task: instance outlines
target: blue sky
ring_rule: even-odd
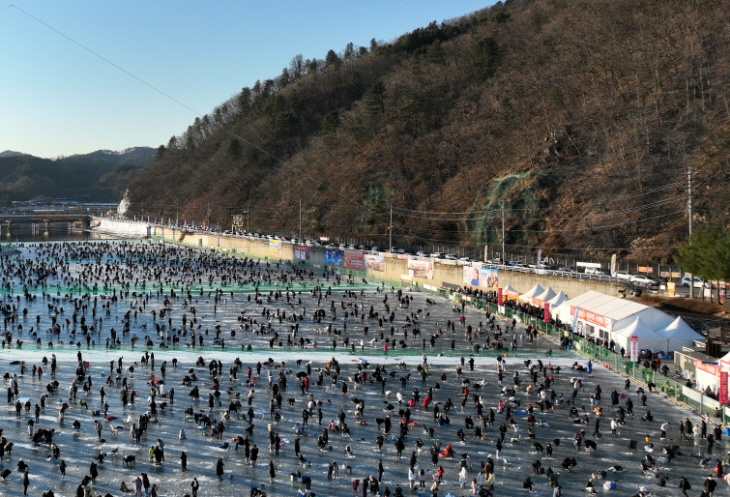
[[[495,3],[490,0],[348,1],[303,0],[259,1],[188,1],[154,0],[50,1],[0,0],[0,13],[0,151],[13,150],[49,158],[104,149],[119,150],[134,146],[157,146],[182,133],[197,115],[163,96],[40,23],[34,17],[203,115],[255,81],[278,76],[294,55],[301,53],[305,59],[323,58],[329,49],[341,52],[348,42],[368,47],[371,38],[386,41],[435,20],[439,22],[464,15]]]

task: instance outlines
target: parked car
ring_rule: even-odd
[[[654,285],[658,285],[659,283],[658,281],[646,275],[632,275],[629,281],[633,284],[643,286]]]
[[[606,275],[608,274],[605,270],[598,268],[589,267],[585,269],[585,274],[594,275]]]
[[[421,257],[429,257],[427,256],[429,255],[422,251],[417,251],[415,254],[416,256]]]
[[[694,282],[693,286],[696,288],[702,288],[704,283],[705,288],[711,288],[711,283],[706,281],[704,282],[700,277],[694,276]],[[681,286],[690,287],[690,275],[685,275],[681,280]]]
[[[430,254],[430,257],[434,258],[438,258],[439,259],[444,258],[444,254],[439,252],[435,252]]]
[[[620,281],[630,281],[632,275],[625,271],[618,271],[615,273],[615,277]]]
[[[458,260],[458,258],[453,254],[446,254],[444,257],[445,259],[450,260]]]

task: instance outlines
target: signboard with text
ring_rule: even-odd
[[[324,255],[324,260],[325,264],[328,264],[338,266],[342,264],[342,252],[335,250],[325,250]]]
[[[385,256],[381,254],[375,255],[369,254],[364,256],[365,265],[367,269],[374,271],[383,272],[385,271]]]
[[[608,328],[608,320],[604,316],[587,311],[579,308],[577,311],[577,318],[582,320],[586,322],[597,326],[603,328]],[[571,306],[571,315],[576,314],[576,308],[573,306]]]
[[[295,245],[295,249],[294,254],[295,254],[295,258],[299,260],[310,260],[310,247],[306,246],[299,245]]]
[[[361,250],[349,249],[345,249],[344,254],[343,261],[346,268],[358,270],[364,270],[364,252]]]
[[[421,260],[413,258],[408,258],[408,269],[412,277],[426,279],[433,279],[433,275],[434,263],[430,260]]]
[[[269,252],[272,254],[281,255],[282,245],[282,244],[281,240],[270,240],[269,243]]]

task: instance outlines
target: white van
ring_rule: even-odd
[[[587,267],[585,270],[585,274],[594,275],[606,275],[609,274],[605,271],[599,268],[591,267]]]

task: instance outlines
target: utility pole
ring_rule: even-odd
[[[690,238],[693,231],[693,186],[692,169],[691,164],[688,167],[687,175],[688,185],[688,231]],[[694,275],[690,272],[689,297],[693,299],[694,293]],[[703,289],[700,291],[704,291]]]
[[[179,226],[179,201],[176,201],[176,221],[175,225],[178,226]]]
[[[302,243],[302,202],[300,198],[299,205],[299,242]]]
[[[502,252],[501,257],[503,265],[504,264],[506,264],[505,243],[505,220],[504,203],[502,203],[501,206],[501,212],[502,234],[502,238],[501,242],[502,246]]]
[[[389,253],[392,253],[392,241],[393,221],[393,209],[391,204],[390,211],[389,234]]]
[[[206,223],[207,229],[210,229],[210,201],[208,201],[207,204]]]
[[[250,233],[250,200],[248,200],[247,203],[247,233]]]

